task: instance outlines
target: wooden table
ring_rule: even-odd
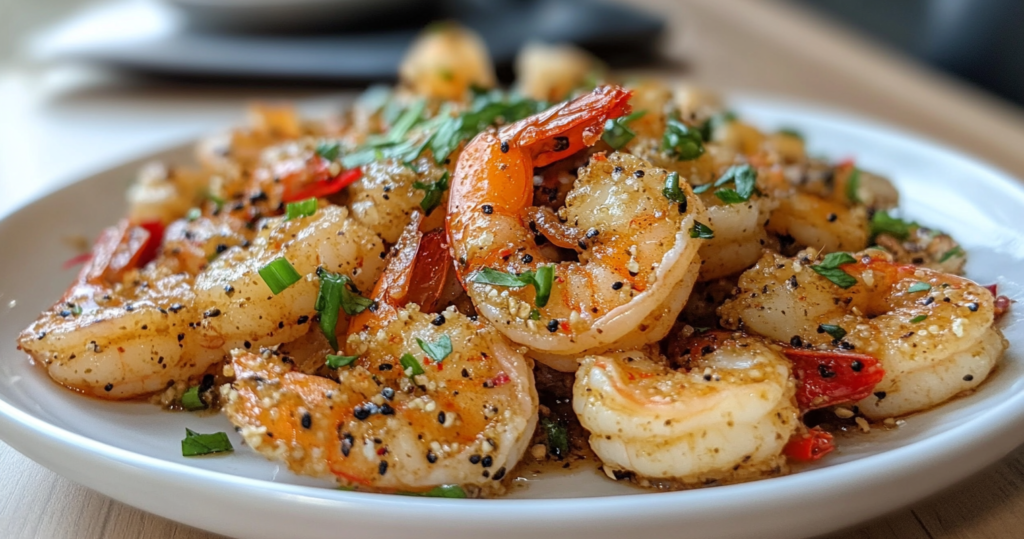
[[[903,126],[967,150],[1024,178],[1024,117],[1022,110],[913,63],[814,16],[785,4],[747,0],[636,0],[640,4],[665,13],[672,30],[666,43],[667,65],[660,72],[679,72],[711,88],[767,93],[839,107]],[[63,479],[0,443],[0,538],[206,538],[215,536],[128,507]],[[829,536],[833,539],[866,537],[907,539],[956,537],[970,539],[1024,536],[1024,450],[1018,450],[990,469],[928,500],[864,526]],[[289,92],[180,90],[172,93],[94,87],[69,89],[50,86],[35,103],[34,114],[60,126],[80,112],[106,106],[111,115],[128,104],[134,121],[121,128],[152,136],[121,138],[120,152],[138,152],[240,117],[241,103],[251,97],[309,97],[316,91]],[[41,166],[34,158],[1,150],[22,133],[8,123],[6,138],[0,125],[0,192],[7,194],[17,180],[10,176],[12,170],[34,172],[43,184],[58,182],[65,171]],[[71,156],[71,165],[94,168],[100,164],[82,153]],[[15,121],[31,122],[37,118],[19,108]],[[0,78],[0,102],[5,98],[4,80]],[[124,156],[107,151],[107,161]],[[13,118],[5,112],[0,104],[0,117]]]

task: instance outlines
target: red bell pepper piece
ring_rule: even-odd
[[[362,172],[360,168],[355,168],[342,172],[337,176],[323,180],[314,182],[293,192],[287,192],[281,197],[284,202],[293,202],[313,198],[325,197],[338,192],[361,178]]]
[[[826,432],[818,427],[815,427],[803,433],[799,433],[792,438],[783,449],[783,453],[790,459],[801,462],[807,462],[817,460],[821,458],[835,449],[833,437],[830,433]]]
[[[860,400],[871,394],[875,386],[883,379],[885,372],[878,360],[869,355],[843,352],[789,348],[784,351],[787,358],[792,361],[794,374],[798,381],[796,396],[801,412]]]

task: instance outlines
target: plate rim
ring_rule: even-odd
[[[665,504],[708,508],[739,498],[746,500],[781,493],[783,498],[806,498],[824,494],[836,480],[872,485],[892,476],[893,469],[903,476],[930,467],[934,461],[956,457],[964,448],[989,444],[1000,456],[966,464],[949,479],[942,480],[943,489],[1003,457],[1024,441],[1024,421],[1024,393],[1016,393],[950,429],[892,450],[825,467],[806,469],[794,474],[738,484],[673,492],[645,492],[588,498],[453,500],[395,496],[280,483],[196,467],[130,451],[70,431],[23,411],[0,394],[0,438],[7,440],[29,436],[44,437],[70,451],[86,451],[91,455],[145,470],[169,481],[212,481],[221,487],[245,490],[250,495],[271,499],[283,496],[302,498],[303,503],[315,501],[325,510],[361,510],[384,515],[396,509],[473,508],[508,509],[506,514],[490,515],[512,520],[527,516],[535,521],[560,522],[568,511],[576,519],[588,514],[602,520],[649,515],[664,516]],[[750,94],[726,94],[729,105],[772,109],[780,114],[798,112],[802,122],[828,124],[839,129],[871,132],[872,136],[884,138],[928,152],[941,151],[960,165],[981,171],[1006,192],[1012,192],[1024,208],[1024,184],[1012,174],[973,155],[923,135],[860,115],[825,106]],[[66,189],[154,159],[186,150],[192,142],[183,142],[116,164],[73,180],[57,183],[39,192],[0,217],[2,222],[33,211],[34,207]],[[651,495],[658,495],[658,504],[652,503]],[[906,500],[905,505],[918,500],[921,496]]]

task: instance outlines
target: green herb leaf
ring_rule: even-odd
[[[837,325],[825,324],[820,324],[818,328],[818,333],[826,333],[832,337],[836,340],[841,340],[847,335],[847,331],[841,327]]]
[[[837,252],[826,255],[821,263],[811,266],[811,269],[829,280],[844,289],[850,288],[857,283],[857,279],[844,271],[838,266],[851,263],[855,263],[857,260],[848,253],[842,252]]]
[[[680,187],[679,176],[678,172],[671,172],[666,177],[665,186],[663,190],[663,195],[672,202],[678,203],[682,203],[686,201],[685,191]]]
[[[182,455],[186,457],[196,456],[233,451],[233,448],[227,436],[224,432],[219,432],[211,434],[203,434],[197,433],[186,428],[186,437],[181,442]]]
[[[410,492],[398,492],[398,494],[406,496],[433,497],[444,498],[467,498],[467,495],[464,489],[458,485],[439,485],[427,491],[418,493]]]
[[[799,139],[799,140],[804,141],[805,139],[802,133],[794,128],[785,127],[779,129],[777,133],[781,134]]]
[[[522,276],[504,272],[487,267],[485,267],[474,275],[472,281],[478,283],[517,288],[526,286],[532,283],[532,279],[524,279]]]
[[[705,151],[702,137],[699,131],[675,119],[669,119],[662,140],[662,149],[680,161],[692,160],[701,156]]]
[[[275,295],[280,293],[301,279],[301,276],[290,263],[287,259],[281,257],[272,261],[258,270],[258,273],[273,293]]]
[[[443,334],[437,341],[433,343],[416,338],[418,345],[430,358],[437,362],[443,361],[446,357],[452,353],[452,344],[450,338],[447,334]]]
[[[706,225],[697,221],[695,221],[689,232],[690,238],[710,239],[714,239],[714,233],[712,229]]]
[[[530,313],[529,314],[529,319],[535,321],[540,320],[540,314],[539,310],[535,309],[531,309]]]
[[[413,182],[413,188],[426,191],[424,197],[420,203],[421,208],[424,210],[425,214],[429,216],[434,209],[439,205],[445,191],[449,190],[449,173],[446,171],[437,181],[429,184],[417,181]]]
[[[205,410],[208,406],[201,398],[199,386],[192,386],[181,396],[181,403],[184,408],[189,411]]]
[[[315,149],[315,153],[327,161],[334,161],[339,157],[341,149],[340,143],[336,141],[320,141]]]
[[[410,377],[423,374],[425,372],[417,359],[412,354],[406,353],[400,359],[400,363],[406,373],[410,373],[409,369],[411,369],[411,373]]]
[[[392,125],[388,132],[388,140],[391,142],[397,142],[403,140],[410,129],[420,121],[426,106],[426,99],[419,99],[410,105]]]
[[[391,88],[386,85],[376,85],[368,87],[357,99],[356,105],[361,109],[367,112],[367,114],[372,115],[382,110],[389,101],[392,94]]]
[[[200,209],[194,207],[190,209],[186,214],[185,219],[189,222],[193,222],[200,218],[202,214]]]
[[[541,266],[535,271],[527,271],[517,275],[500,271],[485,267],[473,276],[472,282],[517,288],[533,285],[535,289],[535,306],[544,307],[549,300],[554,280],[554,266]]]
[[[541,421],[541,423],[546,435],[548,450],[550,454],[559,459],[568,456],[569,451],[568,432],[566,426],[560,422],[546,418]]]
[[[928,318],[928,314],[924,314],[916,316],[909,321],[912,323],[919,323],[924,321]]]
[[[738,203],[748,201],[756,190],[756,183],[757,173],[755,169],[749,165],[745,164],[730,167],[714,184],[715,187],[720,187],[730,182],[735,183],[736,189],[720,188],[714,193],[719,199],[728,204]]]
[[[947,261],[951,258],[957,256],[961,257],[965,256],[965,252],[962,247],[958,245],[943,253],[939,259],[939,262],[942,263]]]
[[[909,222],[902,219],[890,216],[885,210],[880,210],[873,213],[870,223],[870,232],[872,240],[880,234],[886,234],[900,240],[906,240],[914,229],[920,226],[915,222]]]
[[[326,356],[326,364],[330,369],[335,369],[352,364],[359,356],[332,355],[330,354]]]
[[[209,200],[215,204],[216,210],[220,211],[226,203],[225,199],[212,193],[207,192],[205,198]]]
[[[540,266],[533,274],[533,283],[535,287],[535,305],[538,307],[544,307],[548,302],[553,284],[554,278],[554,266]]]
[[[617,150],[623,147],[631,141],[635,136],[634,132],[628,128],[628,124],[642,117],[646,114],[646,110],[639,110],[621,118],[607,120],[604,127],[604,132],[601,137],[608,145]]]
[[[442,164],[448,157],[463,141],[471,139],[489,126],[495,124],[499,119],[505,123],[517,121],[547,108],[547,103],[535,101],[526,98],[505,96],[499,90],[478,95],[469,111],[441,123],[432,137],[429,146],[437,163]]]
[[[700,128],[700,132],[704,141],[711,141],[714,135],[715,130],[724,125],[732,122],[737,119],[737,115],[731,111],[724,111],[714,115],[706,121],[704,123]]]
[[[322,268],[318,268],[317,273],[320,283],[318,294],[314,307],[320,315],[320,328],[334,349],[338,349],[336,330],[340,309],[350,316],[360,313],[371,305],[373,301],[360,295],[350,288],[351,281],[347,276],[327,271]]]
[[[854,168],[847,178],[846,187],[846,197],[851,203],[858,204],[862,202],[859,197],[860,181],[860,169]]]
[[[926,291],[930,291],[932,287],[929,283],[923,282],[916,282],[908,288],[908,293],[913,293]]]
[[[306,217],[314,215],[316,213],[318,206],[316,197],[313,197],[302,201],[293,203],[288,203],[286,207],[286,221],[292,220],[301,217]]]
[[[69,306],[71,311],[74,316],[78,316],[82,314],[83,310],[83,309],[80,304],[74,303],[70,303]]]

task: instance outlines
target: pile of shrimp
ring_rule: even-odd
[[[593,460],[608,478],[662,490],[737,482],[785,474],[793,464],[819,460],[842,445],[834,433],[896,427],[907,416],[971,392],[992,373],[1008,345],[996,323],[1011,302],[961,275],[967,254],[950,236],[898,217],[898,192],[887,179],[847,163],[808,157],[802,135],[790,130],[764,132],[738,118],[707,92],[647,80],[621,85],[590,55],[569,47],[532,44],[517,59],[519,84],[509,93],[496,88],[494,69],[478,35],[451,25],[421,35],[401,67],[398,87],[369,89],[348,111],[322,121],[303,120],[289,106],[258,105],[250,126],[201,142],[197,168],[149,166],[128,193],[130,212],[118,225],[103,231],[70,289],[21,334],[18,344],[55,382],[85,395],[112,400],[147,398],[170,409],[219,409],[250,448],[298,473],[330,479],[347,488],[390,493],[492,496],[503,494],[522,462]]]

